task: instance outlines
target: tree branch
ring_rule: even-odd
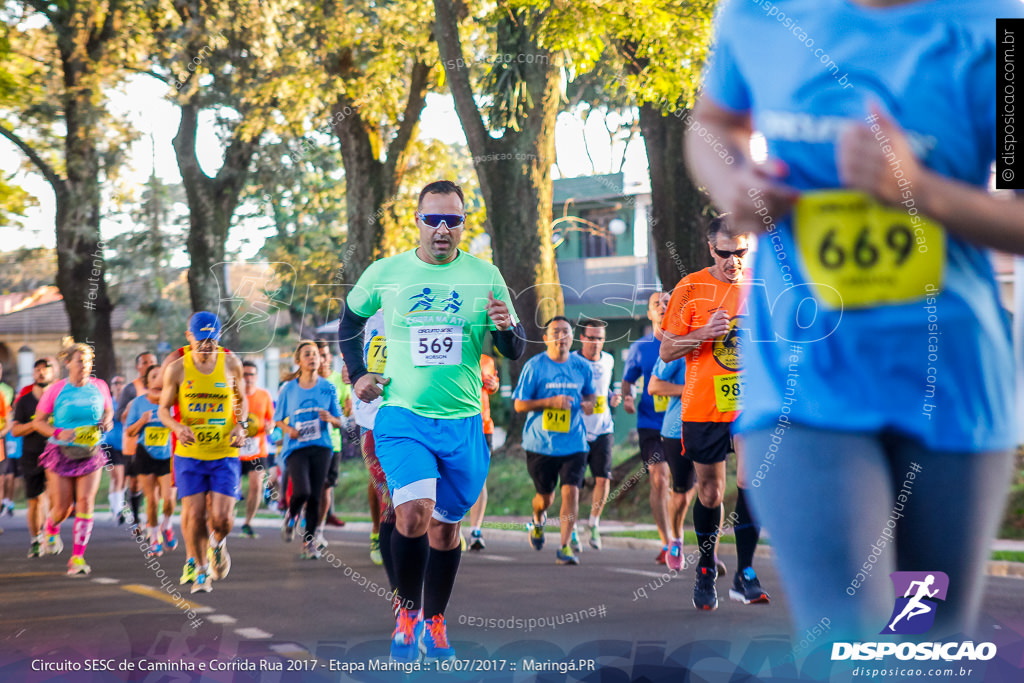
[[[475,100],[469,77],[469,70],[465,64],[456,11],[452,0],[434,0],[436,18],[435,31],[439,51],[446,76],[471,152],[474,156],[487,155],[489,136]]]
[[[225,153],[223,164],[214,181],[214,192],[218,201],[230,203],[232,210],[237,203],[239,195],[243,188],[254,151],[258,148],[262,130],[250,137],[244,137],[241,132],[244,122],[240,121],[235,127],[231,141]]]
[[[53,188],[59,200],[66,192],[66,187],[65,182],[46,161],[41,158],[21,137],[5,126],[0,125],[0,135],[8,139],[24,153],[40,171]]]
[[[152,70],[135,67],[126,65],[121,68],[132,72],[150,76],[165,84],[168,84],[168,78]]]
[[[99,61],[107,50],[108,44],[120,30],[122,14],[122,0],[110,0],[103,25],[98,31],[93,31],[87,41],[86,50],[93,62]]]
[[[417,60],[413,67],[410,78],[410,86],[407,102],[397,134],[388,146],[384,169],[384,181],[389,198],[397,193],[400,177],[404,171],[408,161],[410,143],[417,127],[425,101],[428,84],[428,79],[431,67]]]

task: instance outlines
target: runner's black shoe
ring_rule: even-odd
[[[729,590],[729,595],[732,600],[738,601],[744,604],[763,603],[767,604],[770,600],[768,594],[762,589],[758,579],[752,567],[747,567],[741,572],[737,573],[734,577],[734,582],[733,587]]]
[[[718,603],[715,585],[716,572],[713,568],[698,567],[697,572],[697,577],[693,593],[693,604],[696,609],[709,611],[717,609]]]

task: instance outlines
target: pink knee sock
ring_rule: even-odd
[[[60,532],[60,528],[59,524],[53,524],[49,516],[47,516],[44,527],[47,534],[57,536]]]
[[[73,555],[78,556],[83,556],[91,535],[93,527],[93,520],[92,515],[84,516],[76,514],[73,529]]]

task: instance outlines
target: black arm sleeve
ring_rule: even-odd
[[[492,336],[496,350],[503,356],[511,360],[516,360],[524,353],[526,346],[525,332],[522,323],[518,323],[513,327],[504,331],[492,331]]]
[[[338,339],[338,346],[348,370],[351,383],[354,385],[358,379],[368,373],[363,358],[362,338],[364,328],[368,319],[354,314],[346,305],[344,313],[339,322]]]

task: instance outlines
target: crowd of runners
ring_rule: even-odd
[[[637,431],[653,519],[663,546],[654,561],[684,569],[683,521],[690,508],[697,541],[692,605],[703,612],[717,609],[717,579],[725,577],[730,598],[747,605],[770,602],[753,565],[762,522],[770,530],[781,581],[799,629],[829,613],[833,637],[857,637],[884,622],[891,599],[882,581],[849,602],[845,589],[893,505],[894,488],[911,462],[921,463],[912,503],[900,520],[896,551],[880,559],[888,570],[945,571],[951,579],[940,625],[949,632],[969,628],[978,611],[982,563],[1004,499],[1014,441],[1010,337],[983,245],[1024,252],[1024,215],[1018,199],[1000,203],[985,192],[993,157],[992,8],[947,8],[947,3],[863,1],[808,10],[805,24],[827,37],[837,30],[890,35],[884,55],[862,40],[837,42],[831,56],[866,73],[848,92],[756,3],[730,2],[717,19],[717,43],[693,120],[728,148],[728,159],[690,130],[687,161],[721,213],[707,224],[708,266],[649,296],[650,332],[629,346],[617,391],[604,320],[554,317],[544,326],[544,350],[525,361],[511,390],[512,408],[523,415],[524,470],[535,490],[523,541],[540,552],[552,533],[557,565],[579,566],[584,547],[602,550],[601,519],[611,489],[615,410],[621,408]],[[32,558],[64,552],[61,524],[73,516],[68,574],[84,575],[101,469],[110,471],[110,514],[147,537],[152,556],[176,551],[175,506],[180,501],[183,583],[205,592],[232,569],[227,547],[244,476],[249,481],[241,536],[255,537],[252,521],[262,502],[282,512],[281,539],[301,538],[301,558],[316,560],[324,549],[344,428],[355,423],[367,471],[373,526],[369,552],[395,591],[392,659],[454,658],[444,617],[464,550],[485,551],[486,481],[493,444],[489,397],[500,388],[495,358],[508,368],[526,352],[526,331],[498,268],[459,249],[466,214],[461,187],[447,180],[423,187],[417,205],[418,248],[372,263],[348,294],[336,342],[345,370],[335,373],[331,344],[304,339],[294,350],[295,373],[278,388],[276,403],[257,383],[257,367],[221,346],[218,316],[198,311],[187,323],[188,344],[160,362],[149,352],[136,357],[137,378],[106,383],[92,376],[93,349],[69,342],[57,358],[36,361],[32,384],[0,404],[9,446],[7,473],[24,478]],[[899,73],[939,73],[957,97],[936,101]],[[934,411],[918,411],[926,387],[925,358],[940,368]],[[737,560],[731,574],[717,555],[718,536],[727,527],[734,534]],[[726,522],[724,503],[729,456],[737,458],[737,501]],[[754,121],[762,124],[769,158],[755,162],[749,150]],[[920,213],[902,208],[904,176],[912,179]],[[587,519],[580,518],[580,495],[588,470],[594,481]],[[1021,16],[1020,7],[1000,0],[1000,16]],[[914,28],[931,22],[950,27],[949,35]],[[561,501],[557,524],[547,519],[557,491]],[[926,297],[942,315],[922,315]],[[4,511],[13,497],[4,479]]]

